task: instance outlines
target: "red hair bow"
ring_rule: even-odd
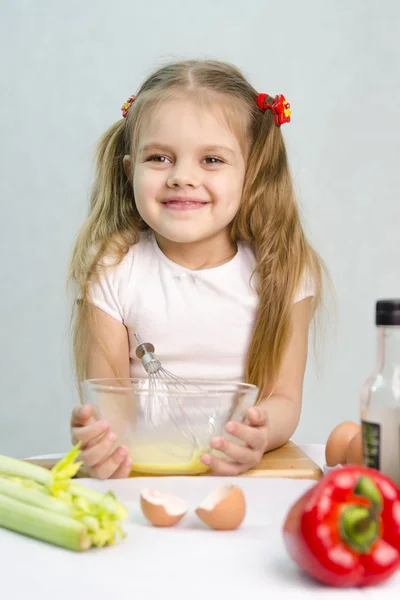
[[[136,96],[135,95],[131,95],[125,103],[121,106],[122,116],[125,118],[131,106],[136,98]]]
[[[281,126],[283,123],[291,122],[291,110],[289,102],[286,99],[283,94],[276,95],[273,100],[273,102],[268,103],[266,99],[270,96],[264,93],[260,93],[257,99],[257,103],[259,107],[263,112],[268,109],[272,110],[274,117],[274,121],[277,126]]]

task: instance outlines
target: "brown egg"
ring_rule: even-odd
[[[346,452],[350,442],[355,435],[361,431],[361,426],[357,423],[349,421],[346,421],[339,424],[331,433],[328,438],[325,451],[326,465],[332,467],[340,464],[342,465],[346,464]]]
[[[157,491],[152,491],[145,489],[140,492],[140,502],[142,511],[144,515],[152,525],[160,527],[167,527],[172,526],[179,522],[186,513],[187,511],[187,505],[181,498],[167,494],[163,494]]]
[[[355,435],[350,442],[347,449],[346,456],[346,463],[349,464],[359,465],[363,465],[364,462],[363,457],[363,452],[362,435],[361,431]]]
[[[211,528],[217,530],[234,530],[241,524],[245,516],[246,510],[246,502],[243,492],[240,487],[235,485],[225,484],[216,489],[210,493],[195,511],[198,517]]]

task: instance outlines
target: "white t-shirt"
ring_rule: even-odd
[[[203,378],[244,381],[246,356],[253,329],[258,303],[258,296],[255,290],[255,279],[250,280],[256,264],[254,252],[248,244],[239,241],[237,252],[233,259],[223,265],[203,270],[192,270],[176,264],[167,258],[158,246],[155,235],[144,235],[138,244],[133,245],[119,265],[105,268],[99,282],[91,287],[90,296],[95,305],[125,325],[128,331],[130,346],[130,367],[131,377],[142,377],[147,375],[135,352],[137,343],[133,333],[138,333],[142,341],[152,343],[155,347],[155,353],[165,369],[183,378]],[[296,302],[314,294],[312,283],[305,278],[295,298]]]

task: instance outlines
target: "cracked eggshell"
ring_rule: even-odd
[[[141,491],[140,496],[140,503],[142,512],[148,521],[153,525],[159,527],[167,527],[172,526],[179,522],[187,512],[188,508],[184,500],[176,496],[162,493],[156,490],[153,491],[146,488]]]
[[[200,519],[211,528],[217,530],[233,530],[239,527],[244,519],[246,512],[246,501],[242,490],[238,485],[224,484],[209,494],[196,510],[195,512]]]

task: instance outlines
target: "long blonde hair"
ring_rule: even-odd
[[[246,368],[246,380],[257,385],[261,391],[272,390],[291,332],[291,310],[296,292],[304,275],[311,277],[315,286],[312,307],[312,316],[321,303],[323,262],[311,246],[304,233],[294,195],[285,145],[280,127],[275,126],[272,111],[262,112],[257,104],[258,93],[235,66],[219,61],[187,60],[163,66],[148,77],[137,92],[137,97],[126,118],[121,118],[105,132],[98,144],[95,181],[92,190],[89,215],[76,240],[69,269],[68,280],[75,284],[75,309],[73,323],[73,347],[78,384],[85,379],[89,339],[96,334],[96,326],[89,297],[89,286],[99,275],[101,260],[108,252],[115,256],[115,264],[119,263],[131,245],[138,242],[142,232],[149,228],[138,213],[132,187],[124,170],[123,157],[128,154],[135,160],[140,129],[153,110],[171,98],[185,94],[189,96],[196,94],[196,101],[217,102],[224,108],[228,121],[235,129],[242,146],[247,148],[247,164],[241,206],[230,227],[232,241],[246,241],[253,245],[256,258],[256,272],[259,303],[255,324],[247,355]]]

